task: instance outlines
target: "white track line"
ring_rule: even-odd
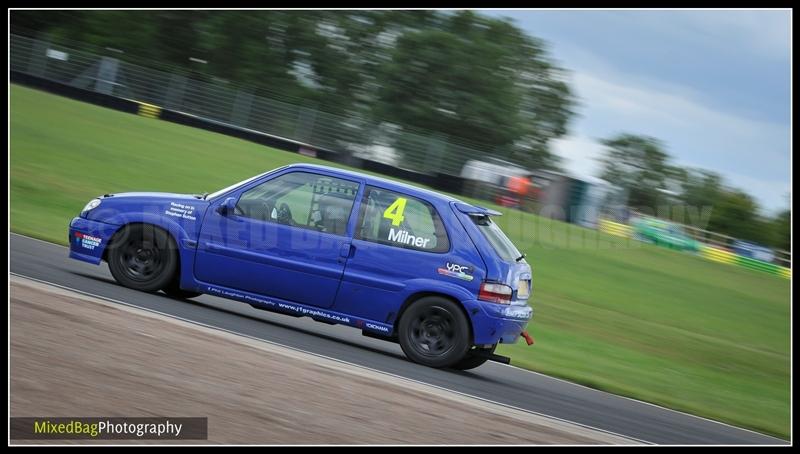
[[[690,417],[699,419],[731,428],[774,439],[780,444],[784,444],[788,441],[773,436],[749,429],[736,426],[723,422],[688,413],[652,403],[594,388],[567,380],[555,377],[509,364],[495,363],[498,365],[512,368],[525,373],[529,373],[583,388],[596,392],[601,393],[635,402]],[[20,234],[12,233],[12,235],[23,237],[50,245],[65,248],[65,246]],[[528,411],[535,414],[537,412]],[[57,286],[59,284],[52,284]]]

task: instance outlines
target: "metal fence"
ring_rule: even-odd
[[[688,236],[699,242],[726,250],[730,251],[735,249],[738,238],[714,232],[697,227],[685,224],[676,223],[667,219],[662,219],[667,222],[679,225]],[[767,261],[785,267],[791,267],[791,252],[777,249],[766,248],[772,252],[772,257],[766,260]],[[651,216],[634,211],[630,213],[634,217],[652,218]]]
[[[687,234],[696,240],[706,244],[716,246],[728,250],[734,249],[735,244],[739,239],[726,235],[686,225],[682,225]],[[791,266],[791,252],[775,249],[771,249],[773,255],[772,260],[768,260],[775,264],[787,267]]]
[[[307,144],[313,147],[351,154],[356,157],[384,163],[421,173],[460,175],[465,160],[487,158],[495,152],[449,137],[418,131],[392,124],[336,115],[318,109],[315,104],[297,99],[288,102],[284,99],[256,95],[254,88],[220,80],[203,81],[181,68],[163,66],[156,62],[146,67],[127,62],[119,50],[98,48],[80,43],[53,42],[11,34],[10,39],[10,69],[63,84],[146,103]]]

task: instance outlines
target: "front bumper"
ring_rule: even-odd
[[[474,340],[475,345],[483,345],[499,343],[509,344],[517,342],[521,334],[526,328],[533,315],[533,309],[527,305],[520,306],[491,303],[476,300],[465,303],[472,320]]]
[[[70,223],[69,232],[69,246],[70,250],[69,257],[97,265],[102,261],[103,255],[108,242],[119,226],[108,224],[79,217],[74,217]]]

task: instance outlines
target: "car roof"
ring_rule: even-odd
[[[451,196],[434,191],[409,184],[388,179],[381,177],[334,167],[315,164],[299,163],[285,166],[284,168],[288,168],[300,170],[323,170],[340,176],[360,179],[365,181],[369,185],[379,186],[391,190],[397,190],[408,193],[429,201],[438,201],[446,203],[451,202],[458,202],[472,205]]]

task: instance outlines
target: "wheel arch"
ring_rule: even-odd
[[[180,249],[178,240],[170,230],[160,225],[149,222],[141,221],[133,221],[119,226],[109,238],[107,247],[103,249],[102,260],[107,262],[108,260],[109,247],[115,240],[117,236],[126,229],[134,225],[151,226],[165,232],[170,240],[180,253]]]

